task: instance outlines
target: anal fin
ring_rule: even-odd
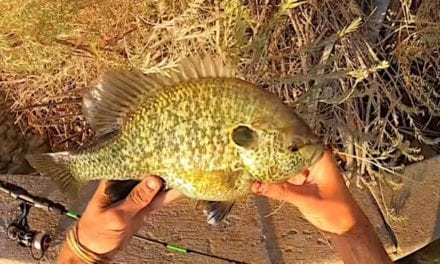
[[[203,211],[206,216],[207,216],[207,220],[208,224],[213,225],[217,225],[224,220],[231,210],[234,204],[234,202],[222,201],[203,201],[204,207]]]

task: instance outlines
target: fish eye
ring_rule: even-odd
[[[299,147],[295,145],[291,145],[290,147],[289,145],[289,150],[292,152],[297,152],[299,149]]]

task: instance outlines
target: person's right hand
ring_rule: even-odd
[[[363,213],[354,200],[345,184],[342,176],[330,151],[326,150],[320,161],[319,161],[306,171],[289,179],[287,183],[281,184],[268,184],[256,182],[252,185],[252,191],[257,194],[265,196],[273,199],[285,201],[294,205],[299,209],[306,219],[318,228],[324,231],[337,234],[341,234],[349,230],[363,217]]]

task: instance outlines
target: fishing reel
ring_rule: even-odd
[[[27,218],[29,213],[32,206],[26,202],[22,202],[19,206],[21,213],[17,217],[17,218],[10,223],[7,228],[7,234],[10,239],[15,241],[21,246],[30,248],[31,254],[34,259],[39,260],[42,258],[49,247],[51,241],[51,237],[46,233],[33,230],[30,229]],[[38,256],[35,255],[34,250],[40,251]]]

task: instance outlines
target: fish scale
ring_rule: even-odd
[[[208,169],[214,171],[227,169],[219,164],[231,164],[231,161],[239,159],[236,151],[227,145],[228,137],[228,128],[223,117],[223,122],[210,123],[206,121],[215,121],[207,115],[204,122],[196,122],[198,113],[203,113],[204,104],[189,104],[187,99],[176,102],[169,98],[174,98],[173,92],[189,97],[196,101],[203,101],[207,97],[221,97],[221,91],[206,88],[205,83],[212,83],[212,80],[203,80],[198,84],[183,88],[186,93],[182,93],[177,90],[171,89],[164,92],[165,96],[157,95],[158,99],[151,105],[142,109],[132,117],[131,121],[122,134],[120,138],[111,145],[98,151],[95,155],[85,154],[74,161],[71,165],[73,171],[79,171],[85,167],[92,168],[84,178],[91,179],[105,177],[109,179],[119,180],[132,179],[134,175],[142,176],[143,172],[148,171],[154,173],[170,169],[177,170],[192,170],[197,167],[199,163],[207,164],[212,160],[218,160],[217,166]],[[219,113],[215,116],[227,116],[229,123],[244,123],[233,116],[244,108],[237,105],[238,109],[226,108],[224,114]],[[205,150],[201,160],[190,159],[189,168],[184,168],[179,161],[182,155],[192,157],[201,149]],[[208,140],[210,144],[214,143],[213,137],[217,141],[219,153],[212,150],[209,153],[203,144],[196,144]],[[124,155],[124,164],[118,164],[109,154],[118,151]],[[161,175],[172,187],[173,175]],[[179,144],[180,151],[176,153],[175,143]],[[150,119],[149,116],[156,116],[162,118]],[[192,123],[200,124],[200,128],[191,124]],[[148,141],[139,141],[139,136]],[[159,141],[161,150],[156,147]],[[228,85],[233,88],[234,81]],[[142,161],[138,162],[138,157],[142,157]],[[171,108],[178,111],[167,111]],[[173,120],[174,116],[181,116]],[[157,148],[146,147],[151,145]],[[237,100],[233,96],[232,101]],[[188,135],[188,131],[194,131]],[[163,135],[167,135],[164,140]],[[156,126],[155,130],[151,129]]]
[[[168,187],[176,189],[188,197],[201,201],[207,201],[208,222],[213,219],[217,222],[224,218],[234,202],[249,196],[251,183],[257,180],[270,183],[284,182],[294,174],[308,167],[322,155],[323,146],[307,125],[297,114],[274,95],[249,82],[237,78],[227,66],[207,58],[191,58],[183,61],[181,67],[169,75],[144,75],[139,73],[121,71],[108,73],[100,79],[94,89],[84,96],[83,103],[84,114],[93,129],[100,135],[112,135],[110,140],[101,142],[99,146],[77,152],[65,152],[35,156],[28,158],[32,165],[58,182],[64,189],[76,191],[88,181],[101,179],[114,180],[141,180],[148,174],[158,175],[166,182]],[[108,189],[118,192],[118,182],[112,182]]]

